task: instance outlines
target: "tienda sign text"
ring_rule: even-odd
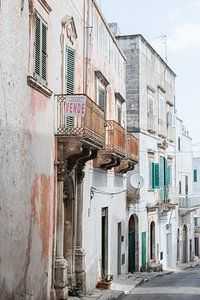
[[[83,117],[85,116],[86,108],[86,96],[79,96],[69,95],[71,96],[66,96],[65,107],[65,115],[68,116],[76,116]]]

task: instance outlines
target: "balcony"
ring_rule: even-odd
[[[156,120],[157,120],[155,115],[148,113],[147,116],[147,131],[151,133],[156,133],[156,129],[157,125]]]
[[[70,137],[75,139],[79,138],[83,142],[88,143],[98,148],[102,148],[104,144],[105,129],[104,126],[104,113],[96,103],[86,96],[86,109],[85,117],[69,117],[73,119],[73,125],[67,124],[67,118],[65,114],[66,108],[66,95],[56,95],[57,101],[57,128],[56,135],[64,137]],[[78,96],[84,96],[86,95],[75,95]]]
[[[96,167],[100,167],[107,170],[120,165],[121,160],[126,156],[126,130],[115,121],[113,120],[106,120],[105,123],[106,132],[105,139],[105,145],[102,150],[98,151],[98,156],[96,160],[94,162],[94,166]]]
[[[104,113],[97,104],[85,95],[72,95],[72,97],[81,97],[86,100],[85,113],[84,117],[71,117],[66,116],[67,105],[70,103],[67,100],[67,95],[61,94],[63,95],[55,95],[57,112],[56,115],[56,135],[58,143],[58,159],[68,161],[67,164],[70,172],[75,165],[77,161],[83,164],[87,161],[95,158],[99,149],[103,148],[105,139]]]
[[[182,215],[186,214],[188,212],[193,211],[200,208],[200,196],[196,196],[192,195],[188,196],[184,196],[180,195],[178,199],[179,205],[179,213]]]
[[[133,135],[128,133],[126,136],[126,157],[123,159],[118,167],[115,167],[115,172],[120,173],[126,173],[126,172],[134,169],[134,167],[138,160],[138,141]]]
[[[175,132],[175,128],[171,126],[168,126],[167,133],[167,137],[170,142],[175,142],[175,134],[176,136]]]

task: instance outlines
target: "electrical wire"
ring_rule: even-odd
[[[108,195],[112,195],[111,196],[120,194],[126,192],[126,190],[124,190],[117,192],[108,192],[100,190],[94,187],[91,187],[91,192],[94,192],[98,194]]]

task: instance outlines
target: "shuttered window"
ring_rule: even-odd
[[[149,182],[150,188],[154,189],[158,189],[160,185],[160,180],[159,171],[160,167],[159,169],[159,163],[150,162],[149,165]]]
[[[100,108],[104,111],[105,111],[105,100],[106,96],[105,94],[105,90],[101,88],[98,88],[98,104]]]
[[[68,47],[66,47],[66,54],[65,73],[65,82],[66,94],[74,94],[75,90],[75,50]],[[74,117],[69,116],[67,117],[66,118],[65,123],[67,126],[72,127],[74,126]]]
[[[167,171],[167,185],[170,186],[172,185],[172,167],[170,166],[168,166]]]
[[[194,169],[193,172],[193,181],[196,182],[197,182],[197,169]]]
[[[36,13],[35,18],[35,33],[34,62],[34,76],[38,81],[44,85],[47,85],[47,26],[43,19]]]

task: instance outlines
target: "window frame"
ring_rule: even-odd
[[[34,19],[35,20],[34,25],[34,38],[33,57],[33,78],[37,81],[44,86],[48,86],[48,24],[37,10],[35,10]],[[39,52],[39,73],[36,72],[36,63],[37,55],[36,50],[37,52],[37,46],[36,25],[36,20],[37,18],[40,22],[40,26],[39,30],[40,34],[39,41],[40,39]],[[45,56],[45,74],[46,78],[43,77],[43,53]],[[46,37],[44,34],[43,30],[43,26],[45,27],[46,31]],[[44,51],[43,47],[44,47],[46,51]],[[45,38],[45,42],[44,44],[44,40]]]

